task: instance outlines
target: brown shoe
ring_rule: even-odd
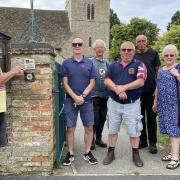
[[[109,150],[111,151],[108,150],[107,154],[103,161],[103,164],[106,165],[110,164],[113,160],[115,160],[114,150]]]
[[[134,164],[138,167],[143,167],[143,162],[140,157],[139,155],[139,151],[133,151],[133,160]]]

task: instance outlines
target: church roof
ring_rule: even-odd
[[[68,15],[67,11],[43,10],[34,10],[35,14],[35,23],[36,41],[41,42],[46,42],[51,44],[52,46],[57,47],[61,47],[62,45],[71,35],[69,22]],[[30,16],[31,10],[29,9],[22,8],[0,7],[0,32],[12,38],[11,41],[13,43],[22,43],[29,42],[31,39],[31,35]]]

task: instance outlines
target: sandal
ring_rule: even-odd
[[[179,159],[177,160],[171,159],[171,161],[167,164],[166,168],[169,169],[176,169],[180,164],[180,160]]]
[[[168,153],[168,154],[163,156],[161,160],[164,161],[171,161],[173,155],[171,154],[173,153]]]

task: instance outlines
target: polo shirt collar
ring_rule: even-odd
[[[72,62],[83,63],[84,63],[85,59],[84,55],[82,59],[81,60],[81,61],[78,62],[72,55]]]
[[[119,61],[119,64],[123,66],[123,67],[127,67],[128,66],[136,60],[134,59],[129,63],[125,66],[124,65],[122,62],[121,58]]]
[[[101,62],[105,61],[104,60],[104,58],[102,59],[98,59],[100,58],[95,57],[95,59]]]

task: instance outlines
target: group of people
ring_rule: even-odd
[[[122,120],[124,121],[129,136],[132,149],[132,160],[137,167],[142,167],[143,163],[139,153],[140,148],[149,147],[149,152],[153,154],[158,152],[157,145],[157,133],[156,110],[158,113],[160,132],[169,135],[171,143],[171,150],[161,160],[168,161],[167,168],[172,169],[176,169],[180,164],[179,156],[180,136],[180,106],[179,93],[180,67],[177,63],[178,51],[174,45],[167,45],[163,51],[164,66],[160,67],[161,63],[158,54],[155,50],[148,48],[148,38],[144,35],[138,35],[136,38],[136,44],[137,50],[135,50],[135,46],[132,42],[128,41],[123,42],[120,47],[120,59],[110,64],[107,59],[104,59],[104,54],[106,50],[106,45],[104,41],[99,39],[94,42],[93,47],[96,54],[94,58],[85,58],[84,51],[85,46],[84,41],[80,38],[75,38],[72,42],[72,46],[73,56],[64,61],[62,67],[62,81],[66,94],[66,99],[64,108],[67,126],[67,139],[68,153],[63,161],[63,165],[70,165],[74,160],[74,134],[76,126],[78,113],[80,112],[80,116],[85,130],[84,138],[85,146],[85,150],[83,158],[91,164],[97,164],[98,160],[94,156],[90,150],[94,150],[96,145],[109,149],[103,161],[104,166],[110,164],[115,158],[115,149]],[[108,137],[107,143],[103,142],[102,135],[103,128],[106,120],[107,115]]]
[[[74,135],[79,111],[85,132],[84,136],[85,148],[83,158],[91,164],[97,164],[98,160],[94,156],[91,151],[95,149],[96,145],[104,148],[108,148],[107,154],[103,160],[103,164],[107,165],[111,163],[115,160],[115,149],[122,119],[126,126],[129,137],[132,150],[132,160],[137,167],[142,167],[143,163],[139,153],[139,149],[149,147],[149,152],[153,154],[158,152],[157,145],[157,132],[156,111],[158,114],[158,120],[161,133],[166,134],[170,137],[171,147],[167,154],[162,157],[162,161],[168,161],[166,168],[171,169],[176,169],[180,164],[179,154],[180,142],[180,89],[179,85],[180,77],[180,65],[177,63],[178,51],[175,45],[167,45],[163,50],[162,54],[164,61],[164,66],[160,67],[161,63],[158,54],[155,50],[148,48],[148,38],[144,35],[138,35],[136,38],[136,44],[137,50],[135,50],[135,46],[132,42],[128,41],[123,42],[120,47],[120,59],[111,63],[106,59],[104,59],[104,54],[106,50],[106,45],[104,41],[99,39],[94,42],[93,47],[96,54],[94,58],[86,58],[84,55],[85,44],[81,38],[75,38],[72,42],[72,46],[73,56],[64,61],[62,67],[62,82],[66,93],[66,97],[64,109],[66,119],[67,131],[67,139],[68,153],[63,161],[63,165],[70,165],[74,160]],[[24,74],[23,70],[19,67],[14,67],[9,71],[4,73],[0,67],[0,148],[7,145],[5,113],[6,111],[6,92],[5,83],[14,76],[19,76]],[[107,116],[108,136],[107,143],[103,141],[102,136],[103,129]]]

